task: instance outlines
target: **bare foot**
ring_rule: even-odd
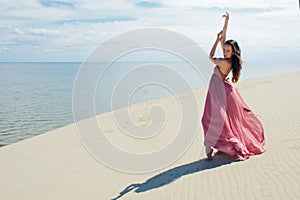
[[[212,160],[213,149],[211,149],[207,154],[207,160],[210,161]]]

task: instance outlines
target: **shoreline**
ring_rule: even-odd
[[[236,84],[233,84],[236,88],[240,90],[240,89],[246,87],[242,85],[249,83],[247,82],[253,82],[257,81],[260,82],[264,79],[275,78],[279,76],[284,76],[295,73],[300,72],[300,70],[294,70],[296,71],[286,72],[282,73],[268,76],[258,77],[247,79],[239,80],[241,81]],[[48,132],[53,131],[57,129],[64,128],[62,127],[68,126],[74,124],[74,121],[73,123],[67,124],[57,128],[53,129],[50,130],[40,134],[35,135],[32,137],[26,138],[22,140],[8,144],[6,144],[0,143],[0,148],[3,147],[20,142],[25,140],[30,139],[37,136],[42,135]],[[166,98],[171,98],[172,96],[172,95],[170,96],[166,96],[161,98],[148,100],[148,101],[139,102],[133,105],[127,106],[128,107],[123,107],[123,109],[129,107],[145,103],[158,100],[162,100]],[[195,88],[194,90],[190,91],[186,91],[180,94],[177,95],[179,95],[195,91],[196,92],[200,90],[204,90],[207,89],[207,86],[203,87]],[[98,115],[106,114],[111,112],[113,111],[109,111],[105,112]],[[122,109],[121,107],[120,109]],[[240,85],[242,86],[239,86]]]

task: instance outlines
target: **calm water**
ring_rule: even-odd
[[[1,95],[0,100],[0,144],[9,144],[65,125],[73,122],[72,121],[71,103],[72,97],[72,86],[78,66],[78,64],[72,63],[59,63],[55,64],[43,63],[2,63],[0,66],[0,91]]]
[[[72,94],[74,82],[81,63],[0,63],[0,145],[7,145],[57,128],[73,123],[72,104]],[[116,84],[128,71],[134,67],[131,63],[119,63],[109,69],[102,77],[96,90],[92,87],[86,89],[89,90],[95,90],[95,113],[99,114],[112,110],[110,100]],[[252,63],[245,63],[241,80],[267,76],[291,71],[300,70],[300,66],[296,64],[274,64]],[[117,105],[115,108],[126,106],[128,104],[133,104],[155,98],[159,98],[172,95],[171,91],[159,85],[150,84],[138,89],[133,93],[128,101]],[[180,73],[186,81],[190,84],[192,88],[197,88],[205,86],[204,82],[200,80],[198,75],[187,65],[180,63],[165,64],[170,66]],[[84,106],[82,112],[83,119],[91,115],[84,112]],[[177,87],[177,92],[183,92],[186,88]],[[134,79],[143,79],[143,76],[139,76]],[[157,77],[162,76],[158,72]]]

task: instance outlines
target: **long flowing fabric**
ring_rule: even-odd
[[[251,156],[265,152],[264,146],[265,144],[264,129],[259,119],[251,110],[245,102],[238,91],[226,78],[220,71],[218,67],[214,67],[214,72],[210,80],[208,91],[205,103],[204,112],[202,118],[202,122],[204,133],[204,146],[213,147],[218,150],[232,156],[236,156],[240,160],[244,160]]]

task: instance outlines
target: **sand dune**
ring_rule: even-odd
[[[23,141],[0,148],[0,178],[0,199],[8,200],[23,199],[111,199],[243,199],[300,199],[300,112],[299,105],[300,95],[298,87],[300,82],[300,71],[280,75],[244,81],[236,85],[250,107],[260,118],[265,128],[267,152],[244,161],[237,161],[226,155],[216,155],[211,162],[206,161],[202,144],[203,138],[201,128],[194,139],[192,144],[179,160],[164,168],[150,173],[135,174],[126,173],[111,169],[94,159],[87,151],[80,141],[74,124],[69,125]],[[176,101],[172,96],[164,99],[138,104],[130,108],[133,118],[138,125],[146,126],[151,120],[147,113],[149,106],[158,103],[164,105],[169,114],[167,118],[168,122],[161,134],[139,143],[135,139],[123,135],[114,122],[110,112],[97,117],[106,124],[104,131],[108,139],[114,142],[119,146],[129,152],[148,152],[164,146],[163,141],[171,141],[175,137],[174,132],[178,124],[178,117],[172,113],[176,111]],[[201,90],[196,90],[200,108],[202,110],[205,92]],[[119,125],[124,128],[131,129],[127,121]],[[185,103],[189,104],[189,92],[185,96]],[[152,121],[159,120],[163,116],[156,116]]]

